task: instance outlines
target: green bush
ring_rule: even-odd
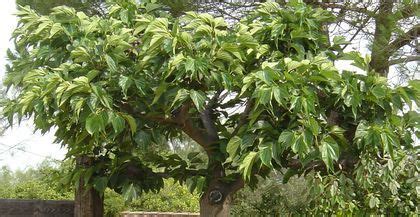
[[[239,191],[235,196],[231,212],[231,216],[273,216],[296,215],[301,215],[307,207],[309,201],[308,188],[304,179],[295,177],[290,179],[287,184],[282,184],[281,178],[277,176],[273,176],[270,178],[262,181],[261,179],[257,189],[252,190],[251,188],[247,187]]]
[[[150,193],[142,194],[139,199],[135,200],[129,204],[129,209],[139,211],[148,211],[175,212],[199,212],[199,196],[196,194],[191,194],[185,186],[182,186],[172,180],[165,180],[165,186],[158,194]]]

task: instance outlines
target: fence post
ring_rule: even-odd
[[[74,217],[102,217],[104,213],[103,201],[103,197],[100,197],[99,193],[95,189],[86,187],[84,184],[83,177],[80,177],[79,182],[79,186],[76,186],[75,196]],[[76,167],[81,167],[86,168],[92,165],[93,158],[86,156],[83,156],[76,158]]]

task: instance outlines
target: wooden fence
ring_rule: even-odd
[[[31,216],[36,217],[74,217],[74,201],[63,201],[41,200],[29,200],[7,199],[0,199],[0,217],[27,217]]]

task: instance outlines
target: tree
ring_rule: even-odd
[[[52,8],[59,6],[65,5],[69,7],[72,7],[76,9],[84,12],[89,15],[100,15],[105,13],[102,6],[104,2],[103,0],[16,0],[16,4],[22,6],[29,6],[40,14],[45,15],[50,13]]]
[[[390,88],[385,77],[376,74],[369,66],[369,61],[354,53],[342,54],[340,45],[346,42],[337,37],[330,45],[322,27],[334,17],[320,8],[314,9],[293,0],[282,9],[277,3],[265,3],[230,29],[222,18],[190,12],[180,18],[162,14],[157,17],[132,1],[119,1],[110,4],[107,15],[89,17],[68,7],[55,7],[50,15],[41,17],[29,8],[23,8],[18,12],[20,26],[15,31],[16,50],[9,55],[11,62],[4,84],[19,89],[19,95],[4,102],[3,111],[9,119],[33,116],[36,127],[43,133],[55,126],[57,140],[68,148],[70,156],[90,155],[96,161],[92,167],[75,171],[73,181],[82,177],[100,192],[108,186],[129,198],[143,191],[156,191],[162,187],[164,178],[172,177],[201,193],[200,206],[202,216],[227,216],[233,194],[247,184],[255,187],[258,176],[265,177],[273,170],[286,171],[284,181],[296,174],[313,174],[317,177],[347,177],[360,180],[366,173],[352,173],[367,168],[363,161],[385,165],[398,160],[413,149],[413,135],[418,135],[418,114],[412,107],[413,102],[419,104],[419,81],[412,81],[405,87]],[[166,155],[147,148],[152,146],[166,146],[187,136],[201,146],[201,153],[190,152],[185,160],[174,153]],[[333,61],[341,56],[353,60],[356,65],[366,71],[365,75],[335,69]]]

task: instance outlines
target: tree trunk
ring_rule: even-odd
[[[229,217],[230,208],[232,201],[233,195],[239,190],[244,187],[244,183],[243,178],[239,177],[233,182],[228,183],[221,181],[220,177],[214,177],[210,181],[209,185],[207,189],[201,197],[200,200],[200,217]]]
[[[100,217],[104,216],[103,197],[100,197],[99,193],[95,189],[86,187],[82,176],[79,180],[79,185],[76,190],[75,194],[75,198],[74,217]],[[77,158],[76,163],[78,167],[89,167],[92,163],[92,159],[83,155],[82,157]]]
[[[380,3],[378,12],[375,16],[375,30],[372,48],[370,67],[377,73],[383,76],[387,76],[390,65],[389,63],[389,59],[392,53],[386,49],[391,39],[391,33],[395,26],[395,22],[393,20],[392,16],[393,0],[381,0]]]
[[[222,196],[222,200],[218,202],[213,202],[213,200],[216,200],[221,196],[219,191],[217,190],[212,190],[214,191],[209,191],[205,192],[200,199],[200,217],[227,217],[229,216],[230,208],[232,200],[232,193],[229,193],[229,194],[225,196],[225,195]]]

